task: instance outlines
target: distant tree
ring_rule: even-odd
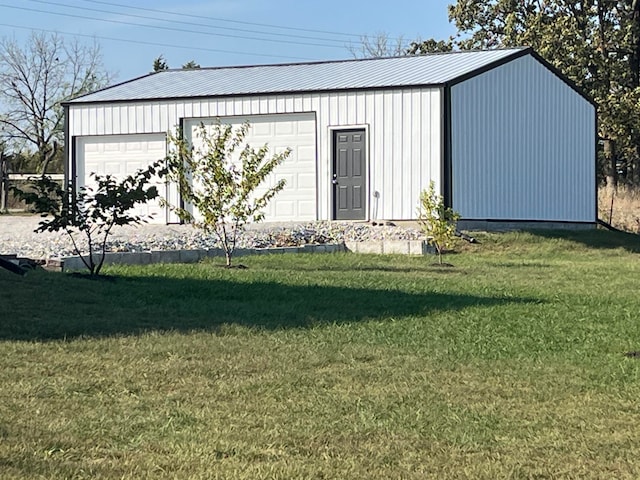
[[[256,192],[267,178],[290,154],[289,149],[268,158],[268,148],[266,144],[256,150],[244,142],[250,126],[246,123],[234,130],[233,126],[217,123],[211,127],[201,124],[197,131],[197,138],[203,146],[194,148],[180,131],[170,137],[172,152],[168,157],[169,178],[178,184],[182,199],[194,208],[194,213],[183,207],[170,205],[171,209],[184,221],[192,223],[206,234],[214,234],[220,242],[225,254],[227,267],[231,267],[237,241],[247,222],[260,222],[264,217],[263,210],[268,203],[286,185],[284,180],[279,181],[261,193]]]
[[[354,58],[378,58],[407,55],[407,51],[403,37],[391,38],[388,33],[380,32],[374,35],[361,35],[359,42],[347,44],[347,48]]]
[[[14,151],[7,145],[0,142],[0,153],[2,153],[7,163],[8,171],[12,173],[33,173],[37,171],[37,158],[31,152],[25,151]]]
[[[153,73],[164,71],[171,69],[163,55],[159,55],[153,62]],[[200,69],[201,67],[195,60],[191,60],[182,66],[182,69]]]
[[[411,55],[417,55],[435,53],[442,53],[451,52],[454,48],[454,43],[452,38],[445,40],[440,40],[430,39],[422,41],[422,40],[411,42],[406,52]]]
[[[191,60],[183,65],[182,68],[183,69],[199,69],[201,68],[200,64],[197,63],[193,60]]]
[[[103,68],[100,47],[96,44],[84,45],[75,40],[68,41],[56,34],[38,33],[33,32],[23,47],[16,40],[5,38],[0,41],[0,103],[2,110],[0,117],[0,139],[15,152],[26,150],[35,152],[38,171],[44,175],[49,165],[59,154],[63,139],[63,110],[60,103],[103,86],[111,79]]]
[[[65,231],[69,236],[76,252],[93,277],[100,274],[105,258],[108,238],[114,226],[144,223],[145,217],[129,213],[136,205],[145,203],[158,197],[157,187],[148,185],[154,176],[163,176],[166,172],[162,169],[164,158],[143,169],[118,181],[114,176],[106,175],[90,174],[96,185],[80,187],[77,191],[72,185],[63,188],[49,176],[45,175],[31,181],[29,187],[24,190],[17,187],[13,188],[14,193],[28,205],[33,213],[37,213],[44,217],[35,231],[39,232],[52,231]],[[77,237],[84,237],[87,243],[87,253],[83,255],[82,247]]]
[[[427,242],[435,247],[438,254],[439,263],[442,264],[442,256],[443,252],[454,244],[456,236],[456,223],[459,218],[459,214],[449,207],[445,206],[443,197],[435,192],[435,183],[431,181],[428,189],[421,192],[420,197],[420,202],[418,210],[418,221],[422,228],[427,238]]]
[[[169,69],[169,66],[165,59],[163,55],[161,55],[154,59],[153,64],[153,72],[157,72],[164,71]]]

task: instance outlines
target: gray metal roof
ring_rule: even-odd
[[[326,62],[207,68],[188,70],[169,70],[151,74],[106,88],[73,100],[68,103],[109,102],[158,99],[244,95],[381,88],[436,85],[440,85],[491,67],[493,64],[508,61],[509,57],[522,55],[527,49],[516,48],[482,51],[473,51],[375,59],[332,61]]]

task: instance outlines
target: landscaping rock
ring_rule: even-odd
[[[389,245],[393,242],[423,240],[424,236],[419,229],[376,224],[375,226],[365,223],[314,222],[287,226],[251,225],[240,237],[237,246],[239,254],[246,249],[284,247],[294,248],[309,245],[328,245],[348,243],[373,242],[377,244],[384,241]],[[107,251],[114,253],[153,252],[151,256],[160,256],[155,252],[180,252],[197,250],[204,251],[219,250],[221,246],[215,237],[205,236],[198,230],[189,225],[143,225],[115,228],[107,244]],[[0,254],[16,254],[21,257],[36,259],[60,258],[74,255],[72,242],[65,233],[57,232],[34,233],[39,217],[0,217]],[[87,250],[86,240],[80,237],[75,239],[83,253]],[[197,255],[190,253],[182,253],[182,255]]]

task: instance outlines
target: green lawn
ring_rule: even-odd
[[[465,245],[445,259],[456,266],[448,270],[432,266],[433,258],[344,254],[259,256],[240,259],[249,268],[228,270],[212,264],[108,268],[109,280],[96,281],[64,274],[33,272],[22,278],[0,270],[0,479],[194,478],[349,479],[640,478],[640,358],[625,357],[625,352],[640,351],[640,242],[636,236],[601,232],[482,235],[480,245]]]

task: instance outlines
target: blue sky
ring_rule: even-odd
[[[162,54],[171,67],[179,67],[191,59],[204,66],[217,66],[353,58],[346,46],[351,42],[358,42],[359,35],[374,35],[382,31],[394,38],[403,36],[406,42],[419,38],[445,38],[455,33],[455,28],[447,22],[447,6],[453,0],[408,0],[393,2],[378,0],[180,0],[41,0],[0,0],[0,35],[24,41],[32,28],[58,32],[66,37],[77,35],[83,41],[91,42],[93,36],[102,48],[104,66],[121,81],[148,73],[155,58]]]

